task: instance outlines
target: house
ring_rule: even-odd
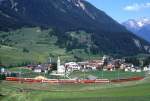
[[[82,68],[75,62],[67,62],[69,63],[65,63],[65,66],[68,72],[69,71],[80,70]]]
[[[121,70],[125,70],[126,69],[126,65],[125,64],[121,64],[120,68]]]
[[[5,67],[4,69],[5,66],[1,64],[0,65],[0,73],[4,73],[5,71]]]
[[[5,68],[0,68],[0,73],[4,73],[5,72]]]
[[[143,68],[143,71],[148,71],[149,70],[149,66],[148,68],[147,66]]]
[[[124,71],[127,72],[130,70],[127,68],[125,68]]]
[[[143,71],[146,71],[144,72],[149,71],[150,71],[150,64],[149,66],[145,66],[143,69]]]
[[[107,65],[107,70],[111,70],[111,72],[114,68],[115,70],[115,66],[113,62],[109,62]]]
[[[93,65],[86,65],[85,69],[88,70],[97,70],[97,67]]]
[[[38,67],[36,67],[35,69],[34,67],[34,72],[39,73],[43,72],[42,71],[42,69]]]
[[[91,70],[98,70],[103,69],[103,67],[104,61],[102,60],[89,60],[91,61],[87,61],[85,65],[84,63],[84,69]]]
[[[137,69],[136,72],[141,72],[141,70],[139,69]]]
[[[136,72],[136,69],[135,68],[131,68],[131,72]]]
[[[33,68],[33,71],[37,73],[41,73],[42,72],[47,73],[49,69],[46,65],[37,65],[37,66]]]
[[[104,62],[103,60],[92,60],[91,62],[90,60],[88,66],[89,64],[92,68],[92,70],[94,70],[98,69],[99,70],[103,68]]]

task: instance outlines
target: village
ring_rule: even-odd
[[[146,67],[142,67],[134,66],[134,65],[130,63],[126,63],[124,59],[114,59],[104,55],[102,58],[103,59],[95,60],[91,60],[79,62],[67,62],[63,64],[61,64],[61,60],[60,57],[58,57],[57,62],[56,70],[53,69],[53,65],[51,63],[47,64],[43,64],[33,65],[30,64],[26,66],[20,67],[21,68],[27,69],[32,71],[33,73],[37,74],[41,73],[46,74],[53,76],[65,77],[70,78],[69,75],[75,71],[79,71],[83,73],[85,72],[96,71],[107,71],[112,72],[116,71],[129,72],[136,73],[145,72],[149,72],[150,74],[150,65],[144,66]],[[22,72],[21,69],[18,71],[13,71],[13,72],[6,69],[1,66],[0,74],[2,75],[2,74],[6,76],[7,77],[17,77],[21,76]]]

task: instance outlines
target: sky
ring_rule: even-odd
[[[142,17],[150,18],[150,0],[86,0],[88,1],[98,8],[106,13],[114,19],[121,23],[128,20],[129,19],[135,19],[144,18]]]

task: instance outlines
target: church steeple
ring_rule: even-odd
[[[59,71],[60,69],[60,57],[58,55],[57,64],[57,73],[61,72]]]

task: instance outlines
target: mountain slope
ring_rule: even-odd
[[[150,42],[150,24],[144,26],[138,31],[138,35],[143,37],[145,39]]]
[[[100,30],[108,30],[108,29],[104,27],[100,27],[100,25],[102,25],[108,27],[110,31],[116,31],[116,29],[112,28],[111,27],[111,26],[115,26],[123,30],[123,29],[119,24],[109,17],[103,12],[97,9],[91,5],[87,2],[83,0],[56,0],[58,1],[50,0],[4,0],[1,4],[0,8],[1,12],[1,22],[7,21],[11,21],[10,20],[12,21],[5,24],[9,24],[7,27],[2,24],[4,23],[1,23],[2,28],[4,29],[8,27],[8,28],[19,27],[25,25],[34,26],[50,27],[54,27],[62,30],[69,31],[67,30],[85,29],[91,31]]]
[[[123,23],[123,24],[126,28],[134,33],[136,34],[134,35],[139,35],[137,36],[141,37],[146,40],[150,42],[150,19],[144,18],[140,18],[142,19],[135,19],[137,20],[131,19],[129,20]]]
[[[74,58],[72,54],[65,52],[67,51],[63,48],[60,48],[56,45],[55,45],[57,41],[58,40],[56,36],[53,35],[54,31],[52,29],[44,30],[39,29],[41,28],[36,27],[34,28],[24,28],[18,29],[14,31],[8,32],[1,32],[0,35],[0,40],[2,40],[0,43],[1,43],[0,48],[0,62],[6,65],[17,65],[35,63],[41,63],[39,62],[45,63],[49,62],[49,57],[50,55],[53,61],[56,60],[57,56],[61,56],[61,59],[65,61],[66,60],[73,60]]]
[[[65,54],[73,54],[77,59],[82,50],[86,54],[93,54],[95,55],[100,54],[104,54],[127,55],[134,55],[140,53],[148,53],[150,49],[149,47],[149,43],[138,37],[134,35],[102,11],[96,8],[85,0],[0,0],[0,29],[3,34],[6,30],[8,34],[1,36],[1,44],[3,45],[20,48],[22,49],[21,45],[11,44],[15,42],[12,38],[17,37],[17,34],[13,34],[13,37],[8,36],[14,29],[15,33],[20,28],[22,34],[22,28],[28,28],[39,27],[43,30],[53,29],[52,36],[54,36],[58,39],[56,43],[53,43],[53,45],[65,50]],[[34,41],[39,39],[36,37],[34,32],[29,33],[38,39],[31,39]],[[50,41],[46,39],[46,43],[41,43],[44,45]],[[24,43],[26,47],[27,45],[26,40]],[[51,53],[48,49],[46,53]],[[18,40],[16,43],[21,44],[18,42],[22,40]],[[27,36],[23,34],[22,38]],[[36,43],[32,48],[36,47]],[[37,52],[37,49],[32,52]],[[49,47],[52,46],[48,43]],[[5,36],[5,40],[3,40],[4,38]],[[27,49],[30,50],[30,48]]]

